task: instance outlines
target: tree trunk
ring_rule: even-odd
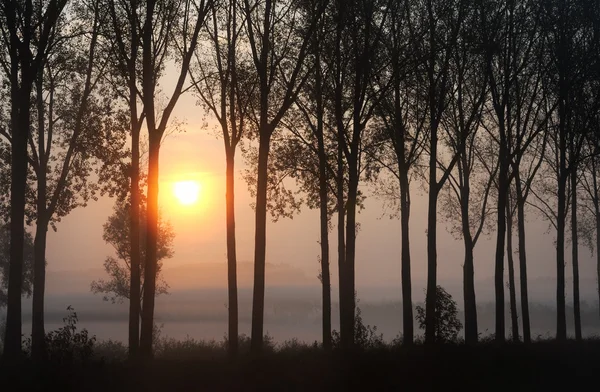
[[[564,341],[567,339],[566,328],[565,281],[565,228],[566,186],[567,179],[566,166],[566,140],[564,118],[564,108],[558,110],[563,115],[560,115],[559,136],[560,142],[559,151],[560,149],[558,180],[558,193],[557,230],[556,254],[557,278],[557,290],[556,294],[557,304],[557,340]],[[564,106],[561,99],[560,107]]]
[[[510,303],[512,340],[515,342],[519,341],[518,317],[516,299],[516,292],[514,270],[514,264],[512,240],[513,216],[511,203],[509,202],[506,207],[507,211],[506,213],[507,223],[507,240],[506,249],[508,262],[509,282],[509,295]]]
[[[400,192],[401,204],[400,208],[401,222],[401,257],[402,291],[403,321],[403,344],[408,345],[412,345],[414,340],[414,330],[412,300],[411,271],[410,240],[409,230],[410,208],[410,200],[408,175],[408,171],[402,164],[399,172],[400,182]],[[403,149],[403,142],[401,147]]]
[[[8,360],[17,359],[21,352],[22,318],[21,301],[23,272],[24,242],[25,195],[27,184],[27,163],[28,158],[27,143],[30,130],[30,107],[31,85],[27,67],[21,71],[21,87],[17,87],[18,66],[13,62],[11,71],[15,73],[11,77],[11,97],[12,101],[11,114],[12,141],[11,164],[10,227],[11,232],[10,251],[10,263],[8,283],[6,325],[3,356]]]
[[[130,197],[131,195],[130,216],[130,266],[131,270],[130,277],[129,330],[128,343],[129,341],[129,354],[130,358],[134,358],[138,355],[140,340],[141,295],[141,276],[140,267],[141,263],[140,250],[140,231],[139,210],[140,200],[139,177],[139,167],[140,155],[139,148],[140,128],[137,124],[137,112],[135,108],[131,111],[131,134],[132,140]],[[135,90],[131,89],[130,104],[134,106],[136,97]]]
[[[354,345],[355,331],[355,310],[356,306],[355,283],[355,263],[356,241],[356,212],[358,185],[358,169],[357,171],[358,161],[348,161],[349,171],[348,195],[347,204],[346,239],[346,260],[345,281],[346,279],[345,292],[346,310],[344,314],[347,331],[347,337],[345,349],[352,349]]]
[[[523,328],[523,339],[526,344],[531,342],[531,337],[530,322],[528,300],[527,266],[526,244],[525,223],[525,216],[524,211],[525,199],[522,190],[518,172],[515,179],[517,197],[518,239],[519,258],[520,278],[521,309]]]
[[[237,355],[238,347],[238,304],[237,281],[236,231],[235,230],[235,209],[234,186],[235,177],[234,168],[234,150],[232,148],[226,151],[226,202],[227,246],[228,280],[228,339],[229,345],[228,347],[229,353],[232,357]]]
[[[598,189],[597,173],[594,166],[593,176],[594,194],[593,200],[594,204],[596,221],[596,257],[597,277],[598,289],[599,309],[600,313],[600,202],[599,198]]]
[[[46,354],[45,347],[44,309],[45,278],[46,272],[45,257],[48,223],[44,216],[36,221],[36,233],[34,243],[34,279],[32,305],[32,357],[36,360],[43,360]]]
[[[345,226],[345,214],[344,191],[344,172],[343,159],[342,138],[343,136],[338,127],[338,144],[337,167],[338,172],[337,195],[338,220],[337,224],[338,238],[338,272],[339,288],[338,286],[339,297],[340,331],[341,346],[345,348],[348,333],[344,313],[347,307],[346,302],[345,290],[346,284],[345,274],[346,268]]]
[[[326,163],[327,158],[325,152],[323,136],[323,132],[322,113],[318,110],[321,114],[318,120],[318,131],[317,131],[319,155],[319,187],[320,209],[320,234],[321,256],[321,272],[322,294],[322,332],[323,346],[325,350],[331,350],[331,288],[329,264],[329,247],[328,224],[328,183]]]
[[[580,307],[579,273],[578,254],[578,231],[577,208],[577,167],[573,161],[575,157],[572,157],[571,170],[570,174],[571,182],[571,198],[572,202],[571,215],[572,254],[573,281],[574,320],[576,341],[582,341],[582,333]]]
[[[155,294],[156,286],[157,256],[158,220],[159,164],[160,137],[156,135],[155,129],[149,136],[149,150],[148,173],[147,198],[146,221],[146,258],[144,261],[144,283],[142,317],[140,343],[140,353],[144,358],[148,358],[152,357]]]
[[[435,343],[436,317],[435,311],[437,284],[437,203],[438,193],[437,170],[437,127],[432,124],[431,129],[431,147],[429,163],[429,184],[428,207],[427,246],[427,279],[426,302],[426,320],[425,343]]]
[[[37,93],[36,100],[38,115],[38,139],[37,144],[39,169],[37,173],[37,203],[36,210],[37,214],[36,227],[36,231],[34,243],[34,277],[32,307],[32,357],[36,362],[45,359],[44,303],[45,283],[45,255],[48,224],[47,209],[47,170],[47,163],[45,159],[46,152],[45,143],[45,127],[43,91],[43,68],[40,66],[36,80],[36,87]]]
[[[504,131],[501,131],[500,146],[499,190],[497,206],[497,238],[495,260],[495,308],[496,312],[495,335],[495,341],[500,342],[505,342],[505,317],[504,310],[505,306],[504,299],[504,252],[506,233],[506,210],[508,186],[507,171],[508,167],[507,158],[506,137]]]
[[[255,249],[254,258],[254,278],[251,341],[251,348],[254,353],[262,351],[263,341],[265,281],[266,245],[266,224],[267,204],[268,158],[270,147],[270,138],[271,132],[263,128],[263,132],[261,132],[259,144],[258,171],[256,205]]]
[[[463,270],[464,320],[465,318],[465,343],[469,345],[477,344],[478,338],[477,313],[474,274],[474,245],[471,233],[469,210],[470,192],[470,177],[469,166],[465,154],[461,152],[460,174],[463,179],[463,185],[460,190],[461,194],[460,198],[462,231],[465,254]]]

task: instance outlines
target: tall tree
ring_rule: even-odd
[[[486,220],[491,212],[489,200],[492,187],[495,182],[498,167],[497,160],[490,156],[490,139],[482,135],[482,115],[488,88],[484,57],[481,53],[477,33],[477,16],[476,9],[468,9],[450,60],[450,67],[448,107],[442,118],[443,142],[451,156],[457,156],[455,170],[449,172],[449,186],[444,198],[447,216],[452,220],[460,222],[459,227],[452,227],[452,233],[463,239],[464,249],[463,284],[464,297],[465,339],[466,344],[475,344],[478,339],[477,315],[474,274],[474,249],[481,235],[484,231]],[[440,161],[441,170],[449,170]]]
[[[30,161],[35,180],[36,193],[31,195],[32,214],[36,223],[34,280],[32,322],[32,355],[36,360],[45,357],[44,302],[47,233],[49,225],[56,231],[56,223],[77,207],[85,207],[89,201],[97,199],[101,184],[92,176],[107,167],[118,163],[123,153],[124,136],[121,125],[122,117],[111,100],[100,92],[106,67],[106,59],[100,60],[96,57],[98,50],[99,27],[106,18],[101,10],[100,1],[89,3],[72,2],[65,10],[68,17],[61,18],[52,31],[49,50],[44,61],[46,66],[39,69],[35,79],[33,114],[37,118],[29,138]]]
[[[375,110],[389,87],[389,82],[382,86],[375,83],[375,75],[384,69],[386,59],[380,55],[382,49],[385,26],[390,15],[391,2],[387,0],[358,0],[349,2],[333,1],[331,9],[335,31],[332,35],[333,54],[328,61],[331,70],[332,102],[338,146],[338,167],[337,171],[338,183],[338,258],[340,281],[340,322],[341,344],[344,349],[350,349],[354,344],[355,312],[355,276],[357,216],[358,201],[361,197],[358,187],[361,175],[365,167],[363,155]],[[344,172],[347,172],[347,194],[344,196]],[[345,238],[342,229],[344,224],[343,210],[345,210]]]
[[[145,8],[136,12],[144,12],[138,18],[142,24],[141,44],[142,50],[142,70],[141,74],[142,98],[149,143],[148,160],[147,208],[146,230],[147,240],[144,276],[145,288],[142,299],[143,303],[140,339],[140,354],[147,358],[152,356],[152,348],[154,320],[154,305],[156,285],[158,226],[158,196],[159,160],[160,146],[174,108],[178,100],[184,92],[185,83],[201,29],[208,14],[214,5],[213,0],[150,0],[145,3]],[[161,111],[156,104],[158,83],[163,72],[168,58],[173,58],[177,65],[175,73],[177,80],[165,107]]]
[[[42,2],[35,3],[31,0],[9,0],[1,2],[0,13],[3,47],[7,53],[2,53],[2,69],[8,77],[11,91],[11,119],[10,124],[11,146],[11,197],[10,210],[11,242],[7,316],[7,323],[4,343],[4,357],[10,360],[17,358],[21,351],[21,302],[23,262],[25,199],[27,180],[28,153],[27,148],[31,125],[30,104],[33,85],[39,69],[44,66],[50,35],[66,4],[66,0],[50,0],[46,3]]]
[[[427,275],[425,337],[427,343],[435,343],[437,272],[437,226],[438,196],[458,159],[458,155],[454,156],[443,172],[441,177],[438,181],[438,148],[439,132],[442,116],[447,106],[450,88],[450,63],[463,21],[466,3],[461,0],[451,0],[440,2],[428,0],[422,4],[422,9],[415,10],[415,17],[419,18],[424,34],[421,51],[424,57],[424,72],[426,76],[426,82],[425,87],[427,92],[428,110],[429,141],[428,145],[429,161],[427,178],[428,184],[427,252]]]
[[[126,171],[129,178],[129,191],[131,199],[130,216],[130,231],[131,245],[129,262],[131,267],[129,298],[129,319],[128,338],[129,354],[132,359],[138,354],[139,344],[141,304],[141,263],[139,239],[140,235],[140,220],[139,215],[140,193],[140,133],[145,115],[144,110],[139,109],[141,98],[141,83],[139,74],[141,66],[141,30],[139,9],[141,5],[135,0],[120,2],[108,0],[108,10],[111,20],[107,25],[105,35],[112,44],[114,51],[110,58],[113,62],[111,72],[109,76],[115,90],[127,105],[129,113],[129,129],[131,140],[131,161]]]
[[[315,11],[310,13],[312,19],[308,20],[306,11],[299,2],[291,0],[287,1],[267,0],[262,1],[244,0],[244,13],[246,21],[246,32],[252,55],[253,68],[259,80],[258,104],[253,115],[253,120],[257,129],[259,149],[258,153],[254,263],[254,280],[251,343],[253,353],[262,350],[263,335],[265,279],[267,192],[268,174],[267,170],[272,136],[283,117],[292,104],[304,84],[311,73],[304,65],[316,26],[319,14],[323,12],[324,2],[316,2]]]
[[[426,101],[421,91],[425,83],[419,69],[420,63],[418,57],[414,55],[418,46],[417,38],[412,34],[415,27],[411,20],[409,2],[392,2],[388,22],[384,47],[388,62],[388,71],[383,74],[389,75],[390,81],[376,77],[377,82],[383,86],[390,84],[389,91],[383,98],[376,112],[376,121],[381,124],[381,135],[376,135],[377,140],[368,151],[373,161],[393,175],[396,184],[392,184],[392,189],[399,189],[399,200],[395,191],[389,192],[390,188],[385,179],[377,175],[376,179],[379,184],[379,193],[391,200],[394,207],[399,206],[401,229],[401,253],[403,337],[403,344],[413,344],[414,334],[411,271],[410,234],[410,180],[423,151],[423,145],[426,128]]]
[[[228,280],[228,337],[229,351],[232,356],[237,355],[238,345],[238,313],[237,270],[234,185],[235,177],[235,156],[237,147],[244,133],[248,114],[252,106],[252,100],[257,89],[255,77],[248,72],[249,60],[240,47],[243,43],[242,30],[245,22],[237,1],[228,1],[215,6],[212,11],[212,17],[206,28],[207,41],[210,45],[208,55],[204,46],[199,46],[196,52],[198,67],[190,72],[197,93],[204,105],[216,118],[220,126],[225,148],[226,166],[226,217]]]

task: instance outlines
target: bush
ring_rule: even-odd
[[[377,334],[377,326],[365,325],[363,324],[361,309],[356,305],[355,317],[354,336],[354,341],[355,347],[362,349],[372,349],[385,347],[385,344],[383,340],[383,334]],[[335,350],[341,347],[341,337],[339,332],[333,329],[332,334],[332,346]],[[360,300],[356,300],[357,305]]]
[[[451,295],[438,285],[436,289],[436,296],[435,311],[436,315],[435,320],[435,342],[438,343],[457,342],[458,335],[462,327],[462,325],[458,318],[457,303],[453,300]],[[416,316],[420,329],[425,330],[426,328],[426,312],[424,308],[420,306],[416,306],[417,315]]]
[[[94,346],[94,351],[93,358],[109,362],[121,362],[126,360],[128,356],[128,347],[124,343],[120,341],[116,341],[109,339],[110,340],[96,342]]]
[[[45,337],[45,341],[48,360],[54,363],[71,363],[77,361],[85,362],[91,358],[94,352],[95,336],[90,337],[88,332],[85,328],[80,331],[77,331],[78,316],[74,309],[69,305],[66,310],[70,313],[63,320],[65,325],[57,330],[48,332]],[[29,356],[31,353],[31,337],[25,341],[25,354]]]

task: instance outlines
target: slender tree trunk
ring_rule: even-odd
[[[525,229],[525,219],[524,208],[525,202],[519,176],[517,171],[515,182],[517,197],[518,240],[519,258],[520,280],[521,309],[523,328],[523,339],[526,344],[531,342],[530,318],[529,314],[528,295],[527,270],[526,238]]]
[[[427,240],[427,279],[426,302],[426,314],[425,343],[435,343],[436,339],[435,333],[436,327],[436,316],[435,311],[437,283],[437,203],[438,193],[437,170],[437,126],[432,123],[430,139],[429,180],[428,211]],[[429,110],[434,110],[433,107]]]
[[[600,201],[599,197],[598,188],[597,173],[594,166],[593,175],[594,197],[593,199],[595,212],[596,222],[596,265],[597,279],[598,288],[599,310],[600,313]]]
[[[144,278],[143,301],[142,317],[140,341],[140,353],[144,358],[148,358],[152,357],[155,294],[156,286],[157,256],[158,220],[158,191],[160,138],[156,134],[156,130],[149,135],[148,183],[147,190],[146,227],[146,236],[147,240],[146,249],[146,258],[144,261]]]
[[[400,208],[401,222],[401,263],[402,285],[403,326],[403,344],[408,345],[412,345],[414,340],[414,331],[412,301],[411,270],[410,241],[409,229],[410,209],[410,203],[408,171],[403,164],[399,171],[400,183],[400,192],[401,204]],[[403,149],[403,142],[401,147]]]
[[[43,95],[43,68],[40,66],[36,80],[36,86],[37,94],[36,98],[38,121],[38,139],[37,144],[39,169],[37,173],[37,212],[36,231],[34,243],[34,277],[32,307],[32,356],[35,361],[40,361],[45,359],[44,303],[45,283],[45,258],[47,231],[48,226],[47,211],[47,183],[46,170],[47,164],[45,158],[46,149],[44,145],[45,143],[45,115]]]
[[[22,320],[21,299],[23,271],[24,241],[25,195],[27,183],[27,161],[28,157],[27,146],[28,137],[30,130],[30,107],[31,85],[28,66],[21,71],[21,87],[17,87],[17,66],[12,64],[15,77],[11,81],[11,96],[12,102],[11,115],[12,141],[11,166],[10,227],[11,231],[9,281],[7,297],[7,305],[6,326],[3,355],[8,360],[14,360],[21,354]]]
[[[556,251],[557,279],[557,290],[556,294],[557,302],[557,340],[562,341],[567,340],[566,327],[565,280],[565,228],[566,186],[567,179],[566,166],[566,139],[564,127],[564,109],[561,109],[562,114],[559,127],[560,149],[558,183],[557,239]],[[559,106],[563,106],[562,102]]]
[[[514,263],[512,239],[513,218],[512,207],[509,197],[509,201],[506,206],[507,230],[506,234],[507,236],[506,250],[507,254],[509,275],[509,294],[510,304],[512,335],[512,339],[514,342],[518,342],[520,338],[519,337],[518,318],[516,298],[516,292],[514,270]]]
[[[252,351],[256,353],[262,351],[263,337],[265,282],[266,244],[267,185],[268,158],[270,147],[270,138],[271,132],[267,129],[266,132],[262,132],[260,136],[259,147],[256,210],[255,244],[254,263],[254,281],[253,298],[252,319],[251,342]]]
[[[347,299],[345,294],[346,280],[345,276],[346,270],[346,257],[345,234],[345,215],[344,190],[344,178],[343,151],[341,139],[343,136],[338,128],[338,145],[337,168],[338,173],[337,194],[338,220],[337,224],[338,238],[338,274],[339,286],[338,290],[339,294],[340,331],[340,338],[342,347],[348,346],[348,331],[344,314],[347,308]]]
[[[234,186],[235,177],[234,168],[234,151],[231,147],[226,153],[226,197],[227,251],[228,273],[228,301],[229,305],[228,310],[228,324],[229,354],[233,356],[237,355],[238,347],[238,304],[237,281],[236,231],[235,230],[235,209]]]
[[[140,138],[141,122],[138,118],[137,102],[136,67],[138,56],[138,37],[137,22],[138,16],[137,12],[130,12],[130,26],[131,42],[130,55],[128,67],[130,120],[131,130],[131,170],[130,195],[131,199],[130,212],[130,287],[129,320],[129,334],[128,338],[129,350],[129,357],[132,359],[136,358],[139,352],[140,338],[141,300],[141,275],[140,222],[140,190],[139,186],[140,168]],[[131,6],[133,10],[137,9],[137,0],[131,0]]]
[[[506,210],[508,186],[507,182],[507,155],[505,131],[501,131],[500,146],[500,153],[499,188],[497,212],[497,238],[495,260],[495,304],[496,310],[495,341],[500,342],[505,342],[505,316],[504,311],[505,305],[504,300],[504,253],[506,233]]]
[[[571,181],[571,224],[572,246],[573,287],[574,315],[575,332],[576,340],[581,342],[582,338],[582,333],[580,307],[579,271],[578,254],[578,235],[577,200],[577,168],[574,162],[572,160],[570,177]]]
[[[347,308],[345,314],[348,340],[345,342],[348,344],[345,348],[353,348],[355,336],[355,310],[356,306],[355,273],[356,230],[356,211],[358,184],[358,161],[350,162],[350,159],[348,163],[349,169],[349,173],[347,208],[346,235],[346,264],[345,277],[346,281],[345,292]]]
[[[130,265],[131,271],[130,276],[129,331],[129,354],[130,358],[135,358],[138,354],[140,338],[141,296],[141,274],[140,267],[141,263],[140,250],[140,229],[139,210],[140,200],[139,177],[139,166],[140,156],[139,147],[140,129],[137,123],[137,108],[131,111],[131,123],[132,127],[131,134],[132,141],[131,164],[131,173],[130,194],[131,198],[130,213]],[[132,90],[130,96],[130,105],[135,106],[135,90]]]

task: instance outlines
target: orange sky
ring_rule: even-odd
[[[224,148],[213,127],[206,128],[207,119],[203,109],[196,106],[196,99],[190,94],[180,100],[174,113],[175,120],[185,122],[185,132],[171,134],[163,141],[160,164],[160,203],[164,216],[170,219],[176,232],[174,258],[165,262],[165,268],[192,263],[226,262]],[[111,211],[113,202],[105,197],[83,209],[74,211],[59,224],[57,233],[49,232],[47,257],[49,270],[97,269],[112,249],[102,241],[102,225]],[[368,197],[365,210],[357,216],[361,226],[357,239],[357,285],[400,284],[399,252],[400,248],[400,222],[383,216],[382,202],[372,197]],[[267,262],[289,264],[304,271],[317,285],[319,245],[318,212],[306,210],[292,220],[283,220],[268,225]],[[528,229],[529,276],[555,277],[553,234],[545,234],[547,225],[531,213]],[[254,213],[250,207],[251,199],[239,170],[243,167],[243,156],[238,151],[237,160],[236,197],[238,257],[240,261],[253,261]],[[426,277],[426,197],[421,188],[415,183],[412,200],[411,223],[411,241],[414,278]],[[438,229],[438,275],[442,285],[445,278],[459,279],[462,275],[462,242],[453,239],[446,231],[441,217]],[[485,278],[493,275],[493,260],[495,241],[491,238],[482,238],[476,249],[476,278]],[[201,200],[193,206],[183,206],[174,198],[172,188],[174,181],[194,180],[202,184]],[[581,276],[594,276],[595,265],[589,252],[582,249]],[[335,233],[331,232],[332,272],[336,282]],[[173,289],[177,289],[177,281],[169,282]],[[414,287],[413,292],[421,291],[422,287]],[[226,285],[226,276],[221,283]],[[568,276],[571,267],[567,265]],[[370,195],[368,187],[365,192]]]

